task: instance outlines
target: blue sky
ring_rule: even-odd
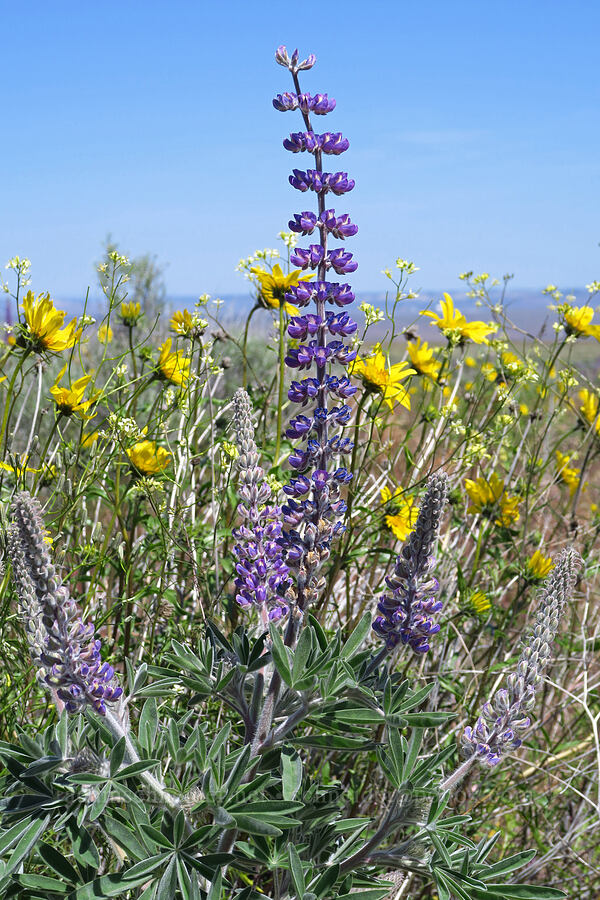
[[[339,101],[335,113],[317,121],[322,130],[344,131],[351,149],[336,161],[356,179],[356,191],[336,200],[336,210],[349,212],[361,230],[350,243],[360,266],[352,281],[360,291],[386,289],[380,270],[402,255],[420,265],[419,286],[454,291],[459,271],[514,272],[517,287],[541,287],[551,281],[569,289],[600,277],[600,88],[597,61],[600,7],[597,2],[534,0],[515,2],[347,2],[343,4],[160,2],[59,2],[2,3],[3,138],[0,147],[0,259],[22,254],[32,258],[34,287],[64,297],[82,296],[94,279],[93,263],[108,232],[131,254],[153,252],[164,265],[170,294],[226,293],[246,290],[234,269],[238,259],[260,247],[271,246],[293,212],[312,207],[311,200],[290,188],[286,175],[301,161],[281,148],[282,137],[301,126],[299,114],[275,112],[270,102],[275,93],[291,88],[289,75],[273,61],[279,43],[317,53],[317,66],[302,79],[305,90],[326,91]]]

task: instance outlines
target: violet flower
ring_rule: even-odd
[[[397,559],[393,574],[385,579],[390,590],[380,598],[378,605],[379,616],[373,621],[373,629],[385,642],[387,649],[392,649],[400,643],[408,644],[415,653],[426,653],[430,648],[429,639],[441,629],[431,617],[439,613],[444,605],[434,597],[439,587],[437,580],[430,574],[435,562],[434,551],[447,492],[447,477],[444,472],[430,476],[424,498],[419,511],[415,528],[404,545]]]
[[[12,506],[13,521],[8,529],[8,552],[12,566],[12,574],[19,602],[19,610],[25,625],[31,656],[38,669],[38,677],[48,687],[54,690],[69,712],[81,711],[87,704],[102,715],[106,714],[106,704],[116,701],[122,695],[122,689],[116,682],[113,668],[100,659],[101,642],[95,638],[94,624],[84,624],[77,605],[70,595],[67,586],[62,583],[51,560],[40,505],[27,491],[15,495]]]
[[[522,742],[522,736],[532,725],[528,715],[535,703],[535,693],[542,681],[542,675],[551,658],[552,646],[564,608],[572,596],[581,559],[573,548],[567,548],[562,552],[542,588],[534,626],[526,636],[516,670],[507,677],[507,687],[499,690],[484,704],[481,715],[473,727],[467,726],[461,738],[461,751],[467,761],[477,759],[481,764],[492,767],[499,763],[503,754],[519,747]]]
[[[278,620],[290,609],[284,595],[289,581],[288,575],[289,569],[283,562],[280,542],[282,537],[281,510],[277,505],[270,505],[272,491],[259,464],[259,456],[254,437],[254,429],[251,418],[252,408],[250,399],[245,390],[239,388],[234,395],[234,425],[239,456],[237,460],[239,484],[238,492],[242,502],[238,505],[238,513],[245,522],[233,531],[233,535],[237,542],[234,549],[237,577],[235,581],[237,603],[243,607],[259,607],[264,620]]]
[[[304,132],[293,132],[283,146],[292,153],[308,152],[314,155],[314,168],[294,169],[289,179],[292,186],[301,192],[314,191],[317,196],[317,210],[297,212],[290,221],[290,230],[306,236],[314,233],[320,239],[306,248],[297,248],[290,257],[291,264],[302,269],[315,271],[318,280],[301,282],[286,294],[285,300],[300,308],[313,307],[313,312],[293,317],[289,322],[288,335],[300,344],[288,349],[286,365],[308,375],[292,382],[288,394],[290,401],[302,407],[302,412],[291,418],[286,434],[295,444],[288,461],[295,473],[284,489],[288,499],[282,507],[284,527],[281,543],[286,563],[294,573],[295,586],[289,592],[300,610],[305,610],[315,599],[322,584],[318,571],[329,556],[331,542],[343,532],[342,518],[347,506],[340,493],[352,478],[342,462],[353,447],[352,441],[333,431],[346,427],[352,413],[346,401],[357,392],[346,373],[334,374],[334,366],[345,367],[356,358],[356,350],[343,339],[355,334],[357,326],[347,313],[334,314],[327,306],[342,307],[350,305],[355,299],[350,285],[326,280],[329,269],[343,276],[356,270],[352,255],[341,248],[329,249],[328,239],[343,240],[354,235],[358,230],[347,214],[325,207],[325,196],[330,193],[340,196],[354,189],[354,181],[344,172],[323,172],[323,156],[336,156],[348,150],[349,142],[338,132],[314,133],[310,114],[324,115],[335,109],[335,101],[326,94],[301,93],[298,75],[300,68],[296,51],[290,59],[285,48],[278,48],[276,61],[290,70],[295,91],[278,95],[273,102],[279,111],[301,110],[305,128]]]

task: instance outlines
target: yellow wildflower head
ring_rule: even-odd
[[[98,339],[101,343],[106,344],[112,342],[113,338],[113,332],[110,326],[106,324],[102,324],[98,329]]]
[[[444,292],[444,298],[440,303],[442,315],[429,311],[423,311],[419,314],[432,318],[431,324],[437,326],[450,343],[462,345],[468,340],[472,340],[476,344],[489,344],[487,336],[494,333],[497,329],[496,324],[488,324],[482,321],[468,322],[462,313],[454,307],[453,298],[448,294]]]
[[[120,315],[123,324],[129,327],[133,327],[137,324],[142,314],[140,302],[135,302],[121,302]]]
[[[56,309],[53,302],[48,293],[39,294],[37,299],[30,290],[23,301],[24,325],[22,333],[24,339],[35,351],[40,353],[45,351],[58,352],[71,348],[79,341],[83,330],[77,327],[77,320],[74,318],[67,327],[63,328],[66,312]]]
[[[481,590],[477,589],[469,596],[469,603],[474,612],[480,617],[484,617],[491,607],[491,602],[488,596]]]
[[[386,366],[386,358],[378,345],[374,356],[362,359],[357,357],[350,370],[352,374],[359,376],[362,380],[363,384],[368,391],[381,395],[392,411],[395,403],[398,403],[410,410],[410,400],[407,390],[399,384],[405,378],[416,373],[415,369],[411,368],[408,363],[404,361],[393,365]]]
[[[192,315],[186,308],[181,311],[176,311],[170,319],[170,328],[177,334],[184,337],[200,337],[208,325],[208,322],[196,314]]]
[[[553,562],[551,557],[545,557],[538,548],[527,561],[526,565],[527,575],[534,580],[541,580],[545,578],[553,568]]]
[[[85,448],[91,447],[97,441],[99,437],[99,431],[94,431],[92,432],[88,432],[83,434],[81,438],[81,446]]]
[[[396,488],[393,494],[387,486],[380,491],[382,503],[386,505],[391,511],[385,515],[385,522],[387,526],[398,540],[405,541],[407,537],[412,530],[416,522],[418,510],[413,499],[405,497],[401,488]]]
[[[428,347],[428,342],[422,342],[420,337],[414,341],[410,341],[407,345],[408,352],[411,363],[416,372],[422,375],[428,376],[435,380],[437,378],[441,363],[434,355],[433,350]]]
[[[73,382],[70,387],[58,387],[67,368],[67,363],[61,370],[56,380],[54,385],[50,388],[50,392],[60,413],[65,416],[70,416],[76,413],[83,419],[91,419],[96,414],[88,415],[86,411],[98,398],[101,392],[97,392],[87,400],[83,399],[87,385],[91,379],[91,375],[83,376]]]
[[[576,337],[587,336],[593,336],[600,342],[600,325],[591,325],[594,314],[594,308],[589,306],[577,307],[573,307],[568,304],[563,304],[558,308],[562,324],[567,335],[572,335]]]
[[[480,513],[489,517],[495,515],[495,524],[506,527],[518,521],[520,517],[518,506],[521,500],[518,496],[511,497],[505,491],[504,482],[494,472],[489,479],[480,477],[475,480],[467,479],[464,484],[471,503],[467,511],[472,514]]]
[[[146,476],[162,474],[168,466],[171,458],[171,454],[161,447],[157,447],[156,441],[144,440],[136,443],[126,451],[130,461],[139,473]]]
[[[556,460],[557,470],[560,480],[568,486],[571,498],[577,491],[580,481],[581,469],[569,466],[571,456],[562,453],[556,449]],[[582,486],[582,490],[586,490],[587,484]]]
[[[586,389],[582,389],[578,395],[582,404],[580,408],[584,418],[590,425],[594,425],[596,433],[600,433],[600,417],[598,414],[600,402],[598,395]]]
[[[292,315],[298,315],[299,311],[297,307],[285,301],[285,295],[289,288],[296,285],[301,281],[309,281],[314,275],[302,275],[302,270],[293,270],[286,275],[277,262],[270,271],[261,267],[251,267],[250,271],[254,278],[258,288],[258,299],[265,308],[279,308],[283,301],[285,311]]]
[[[182,350],[171,351],[172,339],[168,338],[159,349],[160,352],[158,366],[161,375],[167,380],[179,386],[185,386],[190,376],[190,371],[191,359],[185,356]]]
[[[13,464],[11,464],[0,460],[0,471],[9,473],[18,477],[20,477],[26,473],[36,473],[41,471],[35,468],[27,466],[23,466],[22,462],[22,458],[17,455],[17,456],[9,458],[13,459]]]

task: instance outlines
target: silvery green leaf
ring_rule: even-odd
[[[123,736],[116,743],[112,750],[110,758],[110,776],[112,777],[116,774],[122,763],[124,758],[126,746],[125,736]]]
[[[301,786],[302,782],[302,760],[299,754],[292,748],[286,747],[281,750],[282,784],[282,793],[285,800],[293,800]]]
[[[305,882],[303,869],[301,861],[295,846],[294,844],[288,843],[287,847],[291,876],[297,896],[302,897],[305,890]]]
[[[144,704],[140,717],[138,732],[138,738],[141,745],[146,751],[150,753],[154,746],[158,729],[158,715],[156,699],[151,696]]]
[[[287,685],[291,687],[293,682],[291,668],[292,659],[291,652],[284,644],[279,631],[275,624],[270,624],[270,633],[272,642],[271,653],[274,665],[281,677]]]
[[[372,616],[370,612],[366,612],[363,616],[342,648],[340,654],[342,658],[350,658],[355,652],[363,643],[370,631]]]

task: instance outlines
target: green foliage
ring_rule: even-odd
[[[0,474],[3,526],[14,490],[26,487],[42,500],[55,556],[69,587],[102,638],[103,657],[116,667],[128,702],[112,717],[62,715],[27,663],[28,648],[7,568],[1,579],[0,896],[8,898],[235,900],[350,898],[525,898],[594,897],[600,888],[593,828],[596,818],[598,696],[593,658],[599,606],[590,602],[597,583],[599,450],[595,357],[583,349],[592,341],[559,328],[550,340],[517,334],[488,276],[466,276],[467,286],[499,326],[495,337],[475,350],[420,322],[422,339],[438,334],[436,376],[416,375],[408,383],[412,409],[388,408],[376,392],[359,389],[356,417],[346,433],[356,441],[346,530],[323,570],[324,584],[318,602],[297,621],[269,624],[234,604],[233,529],[238,523],[230,396],[244,378],[254,404],[263,466],[274,489],[286,480],[289,445],[281,435],[282,359],[287,346],[278,310],[252,309],[253,329],[233,325],[206,296],[168,332],[161,274],[151,257],[131,262],[110,245],[99,272],[113,341],[99,340],[97,324],[84,319],[81,338],[61,352],[39,352],[24,341],[23,299],[29,268],[15,263],[16,340],[1,353]],[[452,795],[441,786],[457,764],[456,736],[476,715],[508,663],[515,661],[539,578],[541,561],[574,539],[584,555],[586,600],[575,599],[559,638],[557,670],[543,689],[539,728],[527,737],[526,746],[491,774],[473,767]],[[445,611],[431,653],[416,659],[401,648],[385,660],[371,631],[372,617],[429,472],[443,466],[450,476],[450,502],[436,569]],[[380,345],[396,360],[405,354],[398,324],[411,267],[401,260],[386,314],[365,308],[360,354]],[[49,391],[66,362],[65,386],[88,374],[89,418],[60,412]],[[159,347],[170,337],[179,363],[166,376]],[[141,304],[136,323],[122,314],[122,304]],[[504,484],[497,499],[485,493],[494,475]],[[271,265],[266,251],[241,266]],[[143,442],[155,442],[154,456],[140,453]],[[266,336],[265,320],[274,325],[275,341]]]

